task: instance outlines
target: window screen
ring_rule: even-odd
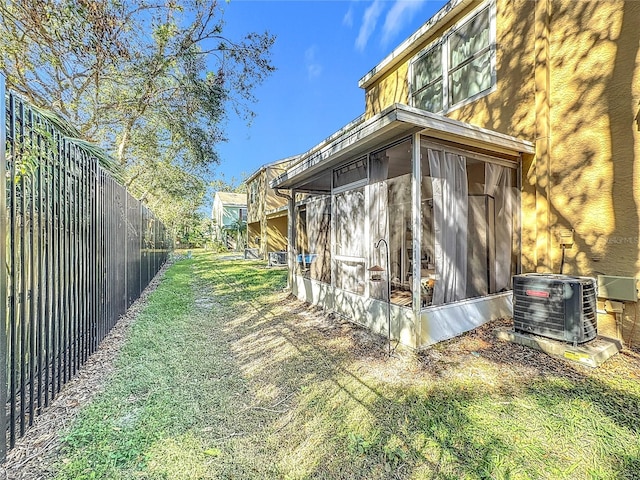
[[[443,107],[442,96],[442,63],[441,44],[424,53],[413,65],[413,80],[412,84],[414,89],[414,106],[428,111],[435,112],[441,111]]]
[[[484,90],[490,88],[492,80],[491,63],[490,34],[489,9],[487,8],[463,25],[449,37],[449,81],[450,103],[455,104]]]
[[[364,157],[335,169],[333,175],[333,187],[338,188],[358,181],[367,179],[367,159]]]
[[[439,112],[489,89],[495,82],[492,65],[496,50],[492,47],[490,7],[487,7],[464,23],[456,27],[433,47],[418,56],[412,64],[411,73],[412,96],[413,106],[430,112]],[[446,62],[443,61],[443,55],[447,55]]]

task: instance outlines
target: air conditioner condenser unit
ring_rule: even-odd
[[[575,344],[583,343],[594,339],[597,335],[597,291],[595,278],[552,274],[522,274],[513,276],[514,331],[538,335]]]

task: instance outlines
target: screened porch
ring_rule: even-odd
[[[509,314],[511,276],[519,271],[520,245],[520,205],[519,186],[521,153],[498,147],[494,150],[430,135],[423,128],[421,132],[387,131],[377,145],[366,142],[372,135],[360,137],[359,146],[340,158],[336,149],[313,175],[299,175],[290,207],[292,264],[291,281],[294,293],[304,300],[329,308],[388,336],[387,314],[391,319],[390,336],[407,345],[418,348],[461,333],[498,315]],[[314,169],[310,161],[301,172]]]

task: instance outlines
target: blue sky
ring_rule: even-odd
[[[370,0],[350,1],[336,0],[314,1],[288,0],[231,0],[225,7],[225,35],[232,39],[244,33],[269,31],[277,37],[272,52],[272,61],[277,70],[255,93],[258,101],[252,108],[257,115],[251,125],[231,115],[227,128],[228,141],[218,147],[221,163],[215,170],[217,174],[223,173],[226,179],[252,173],[262,165],[293,155],[305,152],[364,112],[364,91],[358,87],[358,81],[444,5],[446,1],[424,0]]]

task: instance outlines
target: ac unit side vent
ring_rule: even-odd
[[[597,295],[596,282],[594,278],[549,274],[524,274],[513,276],[514,329],[519,332],[534,334],[572,343],[583,343],[594,339],[597,334]]]
[[[276,252],[268,252],[268,258],[270,266],[278,266],[287,265],[287,251],[278,251]]]

